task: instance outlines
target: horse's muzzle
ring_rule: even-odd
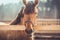
[[[28,34],[32,34],[33,30],[32,29],[28,30],[27,29],[24,31]]]

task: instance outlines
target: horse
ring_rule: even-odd
[[[37,6],[38,4],[38,0],[35,0],[35,2],[31,1],[30,0],[27,4],[26,0],[23,0],[23,3],[24,5],[18,15],[15,20],[12,21],[10,25],[25,25],[26,29],[26,31],[25,29],[26,33],[31,34],[33,32],[33,28],[36,24],[36,19],[38,10]]]

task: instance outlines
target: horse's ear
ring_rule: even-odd
[[[35,2],[35,7],[38,3],[38,0],[35,0],[34,4]]]
[[[24,5],[26,5],[26,0],[23,0]]]

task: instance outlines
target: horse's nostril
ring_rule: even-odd
[[[32,29],[28,30],[26,28],[25,32],[28,34],[30,34],[34,31]]]

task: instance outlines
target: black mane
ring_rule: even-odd
[[[24,17],[23,10],[23,6],[19,13],[17,17],[10,25],[15,25],[21,22],[21,18]]]
[[[35,8],[34,3],[35,2],[31,1],[26,4],[26,9],[25,7],[24,13],[29,14],[33,13],[35,10],[34,11]]]

